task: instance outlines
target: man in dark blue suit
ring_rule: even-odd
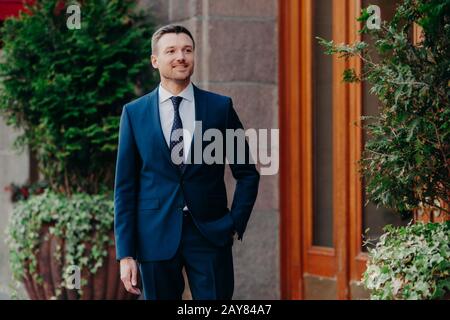
[[[200,89],[191,83],[190,78],[194,70],[194,58],[195,42],[190,32],[182,26],[169,25],[161,28],[152,36],[152,66],[159,70],[161,81],[158,87],[146,95],[125,105],[121,116],[115,187],[115,225],[116,257],[120,262],[121,278],[127,290],[135,294],[141,294],[137,284],[137,273],[139,268],[142,281],[145,299],[181,299],[184,288],[183,267],[185,268],[193,299],[232,299],[234,287],[232,248],[235,236],[241,241],[257,196],[260,175],[253,163],[245,137],[242,144],[236,143],[239,135],[231,136],[226,132],[243,132],[243,127],[234,109],[231,98]],[[206,147],[215,141],[203,141],[203,133],[211,128],[223,136],[222,145],[214,151],[214,162],[197,161],[197,154],[203,155]],[[228,161],[232,174],[237,181],[231,209],[228,209],[224,179],[225,157]]]

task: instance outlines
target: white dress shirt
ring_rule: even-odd
[[[195,127],[195,107],[194,92],[192,83],[190,83],[183,91],[176,95],[165,89],[160,83],[158,91],[159,101],[159,111],[161,127],[167,144],[170,149],[170,138],[174,117],[174,107],[170,98],[174,96],[179,96],[183,98],[180,104],[179,109],[180,116],[183,128],[183,140],[184,144],[183,149],[184,162],[186,163],[192,140]],[[187,211],[187,205],[183,208]]]
[[[193,135],[195,128],[195,104],[193,86],[191,82],[182,92],[177,95],[173,94],[162,86],[160,83],[159,88],[159,110],[161,127],[167,144],[170,148],[170,136],[174,118],[174,108],[171,100],[169,99],[173,96],[179,96],[183,98],[179,107],[179,111],[183,128],[183,143],[184,141],[183,152],[184,158],[186,163],[192,140]]]

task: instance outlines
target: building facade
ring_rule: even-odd
[[[235,299],[363,299],[369,297],[359,283],[367,259],[366,250],[363,244],[363,231],[370,228],[369,237],[375,238],[381,234],[381,228],[388,223],[398,225],[408,223],[384,208],[377,208],[364,198],[364,181],[359,177],[356,164],[361,155],[366,137],[358,123],[360,115],[377,114],[377,100],[369,94],[366,85],[348,85],[341,81],[342,70],[350,66],[360,71],[361,61],[353,60],[346,62],[324,55],[316,36],[340,42],[351,42],[360,38],[358,31],[361,27],[356,19],[362,8],[374,3],[381,8],[381,19],[389,19],[399,1],[383,0],[140,0],[139,5],[152,13],[160,25],[171,23],[183,24],[192,32],[197,44],[195,73],[192,80],[198,87],[230,96],[246,129],[280,129],[280,137],[272,151],[280,154],[279,174],[261,176],[260,191],[243,242],[236,242],[233,248],[235,272]],[[0,188],[12,182],[25,182],[30,174],[29,155],[15,155],[11,148],[14,133],[0,119]],[[0,291],[6,296],[9,276],[6,245],[0,242]],[[0,193],[0,232],[5,228],[11,206],[6,193]],[[0,19],[18,12],[21,1],[0,1]],[[230,206],[234,188],[234,181],[227,167],[226,176]]]

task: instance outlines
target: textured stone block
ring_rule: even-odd
[[[271,85],[252,83],[214,83],[209,85],[209,90],[221,94],[232,97],[233,105],[245,129],[251,128],[260,129],[269,129],[278,128],[278,89],[275,84]]]
[[[370,291],[364,288],[364,286],[359,282],[353,280],[353,281],[350,282],[350,286],[351,298],[353,300],[369,300],[370,298]]]
[[[14,152],[12,148],[15,140],[19,134],[19,131],[11,127],[6,125],[5,121],[0,116],[0,152],[5,153],[5,152],[9,153],[13,153]]]
[[[169,0],[168,3],[169,17],[170,23],[174,23],[194,17],[202,14],[202,0]]]
[[[250,218],[247,228],[242,241],[235,241],[233,248],[235,279],[235,289],[233,299],[280,299],[279,292],[279,215],[278,211],[261,211],[255,210]]]
[[[209,6],[209,15],[214,16],[223,16],[246,17],[266,17],[271,18],[277,15],[277,0],[214,0],[208,2]]]
[[[138,3],[138,9],[142,9],[148,11],[151,15],[157,19],[156,23],[161,24],[167,24],[169,21],[169,1],[167,0],[139,0]]]
[[[336,279],[322,277],[311,275],[304,275],[305,300],[337,300],[337,288]]]
[[[268,83],[273,84],[277,82],[277,40],[276,25],[275,21],[257,21],[211,20],[209,24],[209,44],[210,48],[209,63],[209,81],[215,82],[220,81],[240,81]]]

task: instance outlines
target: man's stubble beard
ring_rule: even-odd
[[[192,71],[188,73],[186,77],[182,78],[169,77],[165,76],[163,77],[167,80],[171,80],[177,82],[184,82],[189,81],[192,75],[194,70],[192,68]]]

